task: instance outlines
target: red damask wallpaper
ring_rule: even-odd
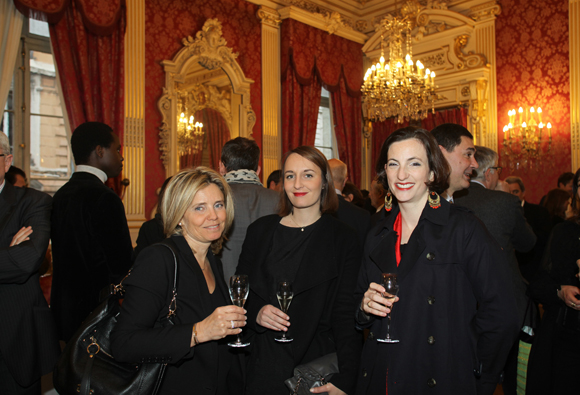
[[[509,169],[505,169],[501,176],[516,175],[522,177],[526,188],[526,200],[536,204],[551,189],[555,188],[558,176],[571,169],[569,70],[568,2],[561,0],[501,0],[502,10],[496,21],[498,125],[500,160],[503,140],[502,127],[508,123],[508,111],[514,108],[536,106],[542,107],[544,123],[551,120],[553,137],[551,154],[545,158],[539,172],[527,170],[516,170],[510,173]]]
[[[165,174],[158,147],[158,137],[161,115],[157,107],[157,102],[162,94],[165,78],[160,61],[167,59],[172,59],[182,47],[181,39],[187,36],[195,37],[195,33],[200,30],[207,19],[216,18],[222,23],[223,35],[229,47],[239,54],[238,61],[247,77],[254,80],[251,89],[251,105],[256,114],[257,120],[253,130],[253,136],[260,147],[262,137],[261,106],[261,26],[256,14],[258,6],[242,0],[222,0],[218,1],[206,0],[146,0],[146,96],[145,100],[146,112],[145,119],[146,147],[146,213],[150,212],[157,200],[155,191],[164,182]]]

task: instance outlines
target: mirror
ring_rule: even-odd
[[[234,53],[222,36],[221,23],[216,19],[209,19],[205,23],[201,31],[197,32],[195,39],[190,36],[181,40],[184,46],[173,59],[161,62],[165,72],[166,79],[162,97],[157,104],[164,118],[160,127],[160,150],[167,177],[174,174],[182,168],[204,164],[216,169],[222,145],[231,138],[240,137],[251,137],[252,129],[256,121],[256,116],[250,105],[250,87],[254,80],[246,78],[236,59],[238,54]]]

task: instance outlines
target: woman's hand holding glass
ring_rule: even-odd
[[[290,324],[290,317],[279,309],[271,305],[265,305],[258,313],[256,322],[260,325],[266,328],[277,331],[287,331]]]
[[[197,324],[196,329],[198,342],[201,343],[214,340],[218,340],[230,335],[237,335],[243,330],[240,328],[246,326],[246,310],[241,307],[239,307],[232,305],[227,305],[215,309],[213,313]],[[193,334],[192,333],[191,346],[194,346]]]
[[[376,283],[371,282],[368,289],[364,295],[361,304],[361,310],[368,315],[374,315],[382,317],[386,317],[390,312],[394,302],[395,304],[399,299],[399,297],[388,299],[381,296],[386,292],[384,287]]]

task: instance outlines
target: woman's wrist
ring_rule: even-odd
[[[192,332],[192,337],[190,345],[192,347],[196,346],[199,344],[198,333],[198,323],[196,323],[193,325]]]

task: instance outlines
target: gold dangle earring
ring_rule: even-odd
[[[435,191],[431,191],[428,196],[428,202],[430,207],[434,209],[441,207],[441,204],[440,197]]]
[[[386,211],[389,212],[392,210],[392,205],[393,207],[392,201],[393,199],[390,190],[387,190],[387,193],[386,193],[384,206]]]

